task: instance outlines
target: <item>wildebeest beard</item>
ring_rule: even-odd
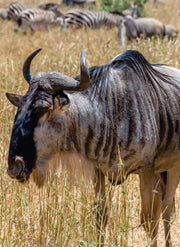
[[[41,91],[40,92],[37,88],[34,92],[30,91],[24,96],[15,117],[15,119],[11,139],[10,146],[9,150],[10,150],[8,159],[9,163],[13,165],[16,157],[20,157],[24,160],[24,165],[22,166],[18,176],[15,178],[22,182],[26,181],[29,177],[31,173],[33,168],[35,168],[36,156],[36,151],[35,144],[33,139],[34,131],[35,127],[37,126],[38,120],[47,110],[53,103],[53,96]],[[9,167],[10,169],[13,167]]]

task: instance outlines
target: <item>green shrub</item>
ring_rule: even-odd
[[[111,12],[121,12],[126,9],[131,9],[132,4],[133,5],[137,5],[138,7],[138,16],[143,16],[144,10],[145,3],[149,1],[150,0],[134,0],[136,1],[128,0],[100,0],[101,2],[101,8],[104,10]]]

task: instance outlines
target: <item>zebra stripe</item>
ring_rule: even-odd
[[[12,20],[17,21],[22,12],[28,8],[26,5],[16,2],[11,3],[8,7],[8,11],[7,18]]]

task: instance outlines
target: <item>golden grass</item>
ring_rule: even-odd
[[[46,31],[36,32],[33,36],[13,33],[14,23],[6,21],[0,21],[0,52],[1,56],[0,63],[1,94],[0,101],[0,246],[95,246],[96,238],[96,234],[95,219],[91,207],[95,201],[93,188],[90,186],[85,191],[78,187],[73,186],[62,173],[58,170],[52,183],[48,183],[43,189],[39,190],[32,182],[22,185],[10,179],[6,174],[7,164],[8,148],[13,121],[15,112],[15,108],[8,102],[5,96],[5,92],[10,92],[24,94],[28,87],[22,75],[22,66],[25,59],[28,54],[39,47],[43,48],[42,52],[37,56],[32,65],[32,73],[55,70],[73,77],[79,74],[79,64],[80,50],[84,50],[89,66],[106,64],[109,61],[116,55],[127,49],[136,49],[143,53],[146,58],[151,62],[158,63],[165,63],[180,68],[180,49],[179,44],[180,36],[177,43],[169,42],[166,40],[151,40],[135,42],[129,44],[125,47],[119,47],[117,39],[117,29],[108,30],[104,28],[97,30],[61,30],[57,27]],[[150,246],[142,227],[139,227],[140,201],[138,178],[133,174],[123,185],[116,188],[108,187],[114,193],[109,221],[106,232],[106,242],[107,246]],[[180,10],[180,4],[179,0],[166,0],[166,4],[153,9],[152,2],[147,4],[146,11],[146,16],[153,16],[158,19],[167,23],[175,25],[180,30],[180,16],[178,16],[178,10]],[[179,246],[180,239],[179,235],[180,217],[180,189],[178,189],[176,196],[176,216],[173,223],[172,230],[172,237],[174,246]],[[158,238],[159,246],[164,246],[163,226],[161,221]],[[44,1],[33,0],[29,1],[22,1],[27,4],[39,4]],[[1,0],[0,7],[7,5],[12,1]]]

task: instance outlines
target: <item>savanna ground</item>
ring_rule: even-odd
[[[125,47],[119,47],[117,39],[117,27],[110,30],[103,28],[99,30],[65,30],[63,31],[56,27],[47,31],[36,32],[33,36],[29,34],[25,35],[13,32],[14,23],[6,21],[0,21],[0,81],[1,85],[0,110],[0,246],[96,246],[96,223],[91,206],[95,202],[93,187],[89,186],[84,190],[81,185],[77,187],[68,181],[66,175],[59,170],[54,174],[54,180],[39,190],[31,181],[23,185],[9,178],[6,173],[7,165],[8,148],[15,111],[15,107],[10,104],[5,96],[5,92],[24,94],[28,87],[22,75],[22,66],[25,59],[28,54],[39,47],[43,48],[42,52],[37,56],[32,65],[32,72],[35,73],[39,71],[57,71],[73,77],[79,74],[79,64],[80,50],[84,50],[89,66],[106,64],[109,61],[116,55],[127,49],[135,49],[139,51],[152,63],[163,63],[180,68],[180,35],[177,42],[175,43],[157,39],[136,42],[129,44]],[[150,246],[143,229],[139,224],[140,206],[139,183],[138,179],[134,174],[127,179],[123,186],[117,186],[116,188],[109,186],[107,190],[112,190],[113,194],[110,216],[106,231],[106,246]],[[178,10],[180,10],[180,0],[166,0],[166,4],[153,8],[151,1],[146,5],[146,16],[152,16],[166,23],[174,25],[180,31],[180,16],[178,16]],[[175,246],[180,246],[180,188],[178,188],[176,195],[176,213],[172,222],[172,239]],[[160,227],[158,237],[157,235],[159,246],[164,246],[163,224],[160,219]],[[40,4],[44,2],[43,0],[22,1],[27,4]],[[6,0],[1,0],[0,7],[7,5],[12,1]]]

